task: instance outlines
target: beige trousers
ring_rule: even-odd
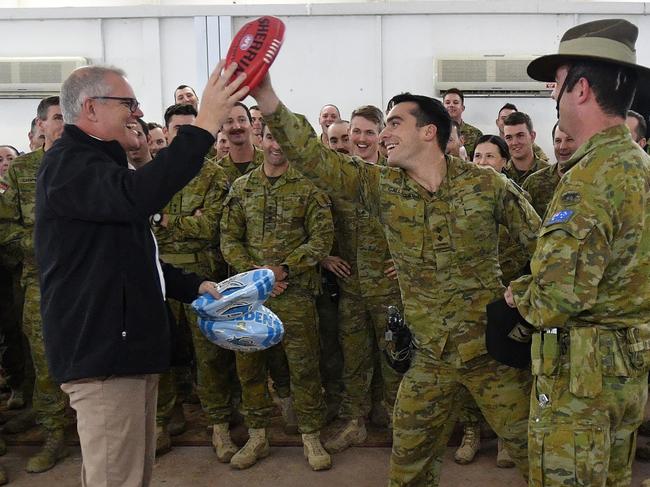
[[[77,425],[82,455],[82,467],[81,478],[83,487],[146,487],[150,484],[155,456],[155,427],[158,378],[157,374],[128,376],[112,376],[104,379],[98,378],[85,379],[62,384],[61,389],[70,396],[70,404],[77,414]]]

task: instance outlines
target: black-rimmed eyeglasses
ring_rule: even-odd
[[[90,99],[105,100],[117,100],[125,104],[129,109],[132,114],[137,111],[140,105],[137,99],[129,97],[125,97],[103,96],[95,96],[93,97],[89,97]]]

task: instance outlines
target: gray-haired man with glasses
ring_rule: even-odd
[[[212,283],[160,262],[157,244],[150,229],[149,216],[160,210],[173,196],[198,173],[220,127],[235,101],[245,96],[247,88],[239,89],[243,76],[229,84],[235,65],[220,74],[224,64],[219,65],[205,87],[200,111],[193,125],[182,127],[173,143],[138,171],[128,170],[126,152],[140,144],[133,127],[143,114],[123,70],[88,65],[73,72],[61,88],[61,104],[65,124],[63,135],[44,156],[36,187],[36,228],[35,245],[40,274],[45,348],[52,375],[70,397],[70,405],[76,410],[82,455],[82,485],[148,486],[151,479],[155,447],[155,421],[158,374],[169,367],[171,344],[165,296],[189,302],[202,292],[216,293]]]

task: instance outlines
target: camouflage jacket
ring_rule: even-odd
[[[479,129],[471,125],[466,123],[465,121],[461,121],[461,133],[463,137],[464,141],[464,146],[468,155],[469,160],[472,160],[477,141],[483,134]]]
[[[5,245],[18,239],[22,250],[24,261],[23,275],[28,275],[36,277],[37,272],[33,240],[35,217],[36,178],[44,155],[42,148],[30,153],[20,156],[13,161],[5,177],[6,188],[0,196],[0,245]]]
[[[235,181],[226,199],[221,225],[221,248],[226,261],[238,272],[250,270],[256,266],[271,265],[287,265],[289,269],[289,286],[295,286],[316,293],[320,288],[320,277],[316,266],[331,251],[333,239],[333,226],[329,198],[315,187],[308,179],[291,167],[272,185],[263,171],[262,165],[251,172]]]
[[[515,166],[511,158],[509,161],[508,161],[502,171],[507,177],[511,179],[521,187],[524,182],[529,176],[543,168],[548,166],[548,163],[540,159],[534,158],[533,164],[531,168],[524,172],[519,171]]]
[[[650,184],[650,158],[634,142],[625,125],[618,125],[594,135],[566,162],[567,171],[559,182],[548,209],[540,232],[537,248],[531,262],[532,275],[522,277],[512,284],[515,301],[520,312],[529,322],[540,328],[567,327],[641,328],[646,341],[650,336]]]
[[[417,345],[440,357],[445,348],[454,348],[464,362],[485,353],[486,304],[501,297],[504,289],[498,262],[498,223],[506,225],[512,235],[525,246],[529,255],[533,252],[540,220],[519,188],[503,176],[447,155],[447,175],[435,195],[427,192],[401,169],[368,164],[357,158],[341,155],[329,158],[327,164],[316,158],[302,158],[301,153],[315,134],[305,130],[305,120],[280,105],[275,113],[264,118],[289,159],[299,161],[301,170],[315,174],[327,182],[331,196],[346,200],[379,218],[398,272],[398,279],[406,317]]]
[[[212,276],[216,271],[213,256],[215,249],[218,243],[218,229],[224,201],[227,194],[229,185],[225,172],[214,161],[207,159],[200,172],[180,191],[175,195],[162,211],[169,219],[166,227],[158,226],[154,227],[156,238],[158,242],[161,259],[166,262],[196,272],[200,271],[190,264],[201,262],[203,272],[209,271]],[[200,215],[194,214],[200,209]]]
[[[233,161],[230,155],[228,154],[216,162],[225,172],[230,186],[238,178],[242,176],[242,174]],[[264,152],[256,148],[254,150],[254,159],[250,162],[245,174],[249,173],[254,169],[262,164],[264,160]]]
[[[330,166],[340,160],[346,160],[345,156],[323,145],[309,123],[304,117],[298,116],[296,120],[297,126],[293,128],[305,142],[299,153],[291,159],[296,168],[332,197],[336,239],[340,256],[351,265],[351,275],[344,279],[338,279],[339,286],[346,293],[369,297],[395,295],[399,294],[399,287],[397,281],[388,279],[383,272],[390,266],[386,262],[391,257],[382,226],[377,218],[372,216],[366,208],[355,204],[331,189],[331,184],[336,184],[336,180],[330,180],[321,169],[321,166]],[[381,166],[387,164],[382,156],[377,163]],[[319,161],[319,164],[306,164],[307,159],[311,162]]]
[[[531,197],[531,201],[538,214],[543,218],[547,208],[553,196],[555,190],[560,180],[560,176],[558,172],[558,164],[557,162],[549,166],[545,167],[529,176],[523,183],[522,188],[528,192]]]
[[[502,281],[506,287],[511,281],[527,273],[527,265],[531,257],[523,246],[519,242],[512,238],[504,226],[500,224],[499,229],[499,261],[502,272]],[[532,205],[530,195],[524,191],[524,195]]]
[[[542,148],[535,143],[533,145],[533,153],[535,158],[541,160],[545,162],[548,162],[549,158],[548,157],[544,152]]]

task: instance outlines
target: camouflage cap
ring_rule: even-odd
[[[604,61],[632,68],[638,71],[640,78],[650,78],[650,69],[636,64],[636,54],[635,45],[638,35],[638,28],[628,21],[621,19],[604,19],[578,25],[570,29],[563,35],[559,45],[558,54],[546,55],[533,60],[527,67],[528,74],[531,78],[541,81],[554,82],[557,68],[572,61],[583,59],[590,59]]]

